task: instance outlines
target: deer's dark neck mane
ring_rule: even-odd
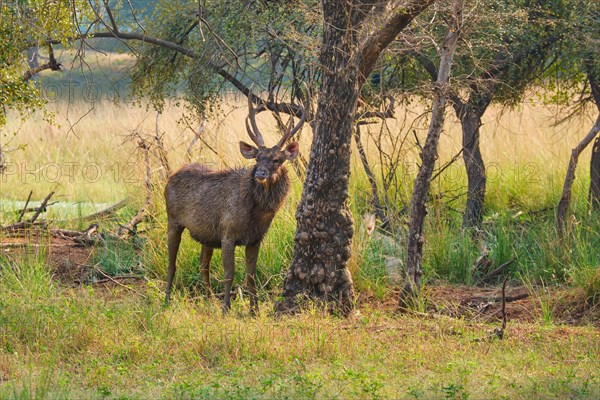
[[[245,195],[247,199],[253,202],[260,211],[267,212],[276,212],[284,201],[290,187],[290,183],[286,168],[282,166],[275,177],[268,180],[268,184],[264,185],[260,183],[254,178],[257,166],[247,170],[247,174]]]

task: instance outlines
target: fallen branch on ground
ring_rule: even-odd
[[[0,231],[11,233],[20,232],[29,229],[34,228],[43,229],[41,230],[47,229],[47,222],[43,221],[32,223],[29,221],[25,221],[23,222],[19,222],[11,225],[5,226],[0,227]]]
[[[98,224],[91,224],[86,230],[82,231],[77,231],[62,229],[53,229],[49,232],[55,237],[58,237],[66,239],[68,238],[81,245],[88,246],[96,245],[96,244],[105,242],[104,240],[98,231]]]
[[[97,219],[105,217],[115,213],[120,209],[127,205],[128,200],[129,199],[125,198],[115,204],[95,213],[89,215],[82,218],[84,221],[88,221]]]
[[[138,279],[142,279],[147,280],[146,276],[142,275],[121,275],[117,276],[113,276],[109,278],[105,278],[92,280],[86,283],[93,284],[97,284],[109,282],[113,282],[116,280]]]

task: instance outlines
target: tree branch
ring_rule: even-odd
[[[355,119],[356,125],[367,125],[376,121],[369,121],[369,119],[377,118],[382,120],[390,118],[394,118],[394,109],[395,99],[391,96],[385,96],[388,101],[388,105],[384,111],[366,111],[358,115]]]
[[[110,32],[98,32],[91,34],[83,34],[73,38],[69,39],[69,41],[83,40],[91,38],[115,38],[123,40],[133,40],[154,45],[177,52],[192,59],[197,59],[201,56],[190,49],[179,44],[168,41],[143,34],[132,32],[108,31]],[[291,103],[281,103],[264,101],[259,97],[253,94],[252,97],[252,102],[256,104],[264,104],[267,110],[277,112],[293,115],[299,118],[302,114],[302,107]],[[212,63],[207,63],[208,67],[212,69],[218,74],[246,96],[250,96],[250,88],[243,83],[233,75],[224,69]],[[49,39],[45,43],[50,45],[53,44],[60,44],[61,40]]]
[[[415,52],[412,56],[417,60],[430,76],[432,82],[437,81],[438,73],[437,67],[433,61],[423,53]],[[451,103],[457,115],[461,115],[465,106],[464,102],[452,89],[448,88],[447,96]]]
[[[36,211],[32,217],[28,222],[28,223],[33,224],[37,219],[42,212],[46,211],[47,204],[50,199],[55,193],[56,192],[52,191],[46,197]]]
[[[113,32],[118,33],[119,31],[118,27],[115,20],[111,9],[109,5],[109,1],[107,0],[103,0],[104,5],[110,21],[112,26],[112,28],[110,28]]]
[[[435,1],[433,0],[411,0],[408,4],[397,11],[394,14],[383,26],[380,30],[366,38],[366,40],[362,43],[360,51],[360,59],[359,70],[360,78],[363,82],[372,70],[378,58],[381,53],[411,21]]]
[[[61,71],[62,64],[57,62],[54,55],[53,49],[51,44],[48,44],[49,50],[49,61],[43,64],[42,64],[35,68],[27,70],[23,75],[22,79],[24,82],[29,80],[36,74],[44,70],[49,69],[53,71]]]

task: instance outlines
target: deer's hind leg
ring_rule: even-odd
[[[207,245],[202,245],[200,256],[200,261],[201,273],[203,277],[205,288],[206,294],[208,298],[212,297],[212,292],[210,282],[210,263],[213,253],[213,248]]]

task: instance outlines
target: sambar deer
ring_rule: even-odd
[[[248,99],[249,113],[245,121],[248,134],[257,148],[240,140],[239,147],[244,158],[256,160],[255,166],[247,168],[214,171],[200,164],[187,164],[169,178],[165,189],[166,207],[168,219],[168,275],[165,301],[168,305],[176,266],[176,259],[183,230],[187,228],[192,238],[201,244],[200,264],[207,295],[211,296],[210,279],[210,262],[214,248],[221,248],[224,271],[224,293],[223,312],[230,310],[230,295],[235,269],[234,251],[236,246],[245,246],[247,283],[250,295],[250,305],[252,313],[256,313],[258,309],[256,289],[256,267],[260,244],[276,213],[283,203],[290,187],[290,181],[283,162],[297,158],[300,145],[296,142],[285,145],[287,141],[299,131],[306,120],[308,106],[304,107],[299,121],[292,129],[292,118],[284,134],[274,147],[266,147],[262,135],[258,129],[255,117],[257,113],[265,109],[264,105],[253,108],[251,92]]]

